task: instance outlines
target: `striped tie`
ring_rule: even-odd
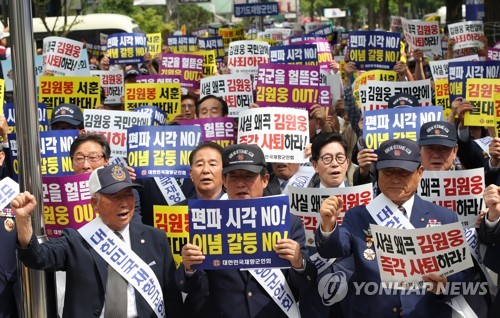
[[[406,209],[402,206],[398,206],[398,208],[407,219],[407,214]]]
[[[108,276],[106,288],[105,305],[105,313],[104,318],[122,318],[127,317],[127,294],[128,282],[110,265],[108,265]],[[114,232],[119,238],[123,241],[123,238],[120,233]]]

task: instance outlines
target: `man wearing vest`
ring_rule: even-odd
[[[182,291],[188,293],[195,292],[202,285],[208,283],[209,293],[206,309],[204,313],[205,317],[220,317],[249,318],[253,317],[268,318],[288,317],[249,271],[231,270],[193,270],[192,266],[203,262],[205,258],[199,247],[191,244],[186,244],[182,250],[182,264],[177,270],[177,284]],[[229,199],[246,199],[262,197],[264,189],[267,185],[269,178],[263,152],[258,146],[252,145],[241,144],[228,146],[223,152],[223,181]],[[275,249],[280,257],[289,261],[292,268],[283,272],[287,284],[295,292],[315,281],[316,271],[314,266],[308,259],[305,243],[305,235],[300,219],[290,214],[291,228],[289,238],[278,240]]]
[[[67,272],[67,285],[63,317],[109,317],[111,310],[116,317],[182,317],[182,297],[175,285],[174,276],[175,266],[168,241],[163,231],[138,223],[130,223],[134,210],[134,197],[132,189],[140,186],[131,182],[129,172],[121,165],[112,165],[94,169],[89,180],[92,208],[100,216],[78,230],[65,229],[62,236],[40,245],[33,233],[31,222],[31,215],[37,203],[34,197],[28,192],[21,193],[11,203],[18,225],[18,257],[28,267],[41,270],[61,270]]]
[[[370,224],[377,224],[373,213],[375,204],[383,204],[390,208],[395,219],[400,219],[407,229],[457,222],[458,218],[455,212],[423,200],[415,193],[424,170],[421,164],[418,144],[408,139],[399,139],[382,142],[378,150],[378,159],[376,165],[378,172],[378,184],[381,192],[370,204],[356,207],[346,212],[342,226],[337,226],[336,219],[342,208],[342,200],[333,196],[324,201],[320,209],[322,222],[316,233],[316,242],[319,254],[327,258],[353,255],[355,259],[355,284],[372,282],[380,286],[380,275],[370,230]],[[437,292],[439,284],[453,281],[468,282],[475,272],[472,268],[446,277],[430,273],[422,278],[430,285],[426,293],[409,293],[402,295],[400,291],[394,291],[389,295],[382,293],[370,295],[362,288],[350,298],[350,317],[452,317],[452,309],[444,302],[450,298]]]

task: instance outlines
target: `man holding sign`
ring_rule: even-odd
[[[457,214],[452,211],[423,200],[415,193],[423,173],[418,144],[408,139],[398,139],[383,142],[378,150],[378,159],[376,165],[378,172],[378,183],[381,193],[370,204],[356,207],[346,212],[342,225],[337,227],[337,218],[344,204],[340,198],[333,196],[324,201],[320,209],[322,221],[316,233],[316,242],[318,251],[322,257],[339,257],[353,255],[355,259],[355,282],[356,290],[351,299],[351,308],[350,315],[354,317],[386,317],[397,314],[401,316],[424,317],[452,317],[452,309],[443,301],[447,299],[442,294],[445,282],[468,282],[472,275],[470,268],[447,277],[428,270],[430,264],[422,265],[423,279],[426,283],[427,292],[418,290],[414,293],[404,293],[400,290],[391,290],[388,294],[382,292],[381,271],[378,265],[370,224],[377,224],[382,226],[407,229],[429,227],[458,222]],[[365,288],[359,287],[364,283],[372,283],[378,288],[375,294],[371,293]]]
[[[41,270],[63,270],[67,272],[67,284],[73,288],[67,288],[63,317],[108,317],[108,311],[112,308],[122,313],[113,312],[119,317],[183,317],[181,296],[174,283],[175,266],[168,241],[163,231],[139,223],[130,223],[134,210],[134,196],[131,189],[140,186],[131,182],[129,172],[121,165],[110,165],[93,170],[89,182],[93,210],[100,216],[78,230],[65,229],[61,238],[53,239],[41,245],[34,235],[31,223],[31,215],[37,204],[34,197],[28,191],[18,195],[11,203],[18,225],[18,257],[26,266]]]
[[[205,257],[202,253],[200,247],[187,243],[182,249],[182,264],[177,271],[177,283],[181,290],[186,293],[195,292],[199,287],[208,282],[210,292],[205,313],[206,317],[259,317],[263,318],[288,317],[299,317],[284,312],[283,307],[277,304],[278,300],[263,287],[251,272],[231,269],[223,270],[194,270],[193,266],[203,263]],[[268,185],[269,175],[266,169],[265,157],[260,147],[253,145],[240,144],[228,146],[223,153],[223,181],[229,199],[246,199],[263,197],[264,188]],[[289,261],[292,269],[288,270],[273,270],[284,274],[287,280],[280,282],[293,288],[302,288],[309,285],[315,281],[316,271],[314,266],[308,259],[305,244],[305,236],[301,221],[296,217],[290,214],[291,228],[289,238],[278,240],[274,248],[279,257]]]

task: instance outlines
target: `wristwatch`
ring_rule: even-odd
[[[293,269],[300,270],[304,270],[306,266],[306,261],[305,257],[301,255],[302,257],[302,264],[301,268],[297,268],[292,266]]]

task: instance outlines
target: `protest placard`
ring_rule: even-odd
[[[426,122],[443,120],[442,107],[436,106],[429,106],[427,107],[396,108],[383,110],[367,111],[364,114],[363,129],[363,137],[366,147],[372,149],[377,149],[381,143],[387,140],[403,138],[407,138],[415,141],[419,140],[420,127]]]
[[[328,104],[320,93],[320,74],[318,66],[263,63],[259,66],[256,90],[256,103],[260,106],[275,106],[299,108],[308,110],[315,104]],[[322,94],[330,90],[321,90]]]
[[[198,38],[195,36],[185,35],[181,35],[183,36],[168,36],[167,39],[167,45],[171,50],[173,53],[188,52],[194,52],[198,50]]]
[[[349,33],[348,48],[350,62],[351,61],[355,62],[357,68],[361,70],[379,69],[386,70],[391,70],[395,67],[396,62],[400,60],[400,33],[377,31],[355,31]]]
[[[200,99],[208,95],[214,95],[222,98],[228,103],[228,115],[232,117],[237,117],[240,111],[248,108],[253,102],[253,92],[251,78],[250,74],[238,74],[217,75],[209,77],[202,78],[200,84]]]
[[[14,104],[10,103],[3,104],[3,113],[8,125],[9,129],[8,133],[14,133],[16,128],[15,123],[15,111]],[[39,131],[47,131],[49,122],[48,120],[46,106],[42,103],[38,103],[38,113]]]
[[[256,75],[259,64],[268,62],[270,46],[268,43],[260,41],[236,41],[230,43],[228,51],[228,67],[232,73],[244,73]]]
[[[162,58],[160,66],[160,75],[181,75],[181,86],[184,88],[199,88],[199,81],[200,81],[203,69],[203,56],[192,54],[162,54]]]
[[[464,270],[473,266],[472,258],[461,224],[458,222],[445,225],[414,229],[398,229],[371,224],[370,226],[376,252],[376,258],[382,281],[395,289],[418,289],[425,288],[422,276],[431,273],[447,276]]]
[[[94,132],[102,134],[106,137],[111,149],[111,156],[127,157],[126,148],[127,150],[127,128],[135,126],[151,126],[151,117],[149,114],[140,112],[133,112],[109,110],[84,110],[84,123],[85,131],[90,132]]]
[[[190,120],[185,120],[179,121],[179,124],[184,125],[196,125],[202,128],[202,141],[210,141],[214,142],[218,144],[224,148],[232,144],[236,144],[235,126],[235,122],[234,118],[228,117],[217,117],[213,118],[201,118]]]
[[[198,144],[201,139],[201,128],[196,126],[152,126],[146,127],[140,126],[136,126],[127,129],[127,146],[128,162],[136,171],[137,178],[154,177],[165,177],[188,178],[190,169],[189,158],[190,153]]]
[[[278,15],[279,13],[278,2],[262,2],[258,3],[234,4],[234,17],[248,17],[257,16]]]
[[[245,36],[243,28],[222,28],[222,27],[215,31],[218,33],[214,33],[211,35],[218,35],[223,38],[224,46],[226,48],[228,48],[230,43],[235,41],[244,40]]]
[[[41,161],[40,166],[42,176],[56,176],[73,175],[73,164],[69,154],[71,145],[79,134],[78,130],[55,130],[53,131],[48,131],[40,132],[40,149]],[[17,138],[16,134],[9,134],[8,137],[10,156],[12,165],[12,170],[16,179],[20,168],[18,154]]]
[[[255,144],[262,148],[265,155],[266,162],[291,162],[302,163],[308,161],[304,157],[303,150],[309,141],[309,124],[307,111],[303,110],[277,107],[271,108],[258,108],[250,109],[240,112],[238,124],[238,143]]]
[[[448,79],[448,65],[450,62],[473,61],[479,61],[479,58],[477,54],[472,54],[474,55],[471,55],[445,60],[429,61],[429,65],[431,70],[432,76],[434,80],[441,79],[446,78],[444,79]]]
[[[100,83],[101,87],[103,87],[105,95],[105,104],[112,103],[121,103],[120,99],[124,94],[124,75],[122,70],[114,71],[102,71],[94,70],[90,72],[92,76],[98,76],[100,79]]]
[[[334,195],[342,198],[343,202],[342,210],[337,218],[337,224],[341,226],[346,211],[354,207],[370,203],[373,197],[373,188],[370,183],[353,187],[333,188],[315,188],[288,186],[288,194],[290,202],[290,211],[295,215],[300,218],[304,227],[306,235],[306,246],[315,247],[315,233],[318,226],[321,222],[321,218],[319,211],[322,202],[329,197]]]
[[[216,37],[198,37],[198,46],[200,50],[214,50],[216,53],[216,57],[224,57],[225,55],[224,46],[224,42],[223,38],[219,36],[214,36]]]
[[[424,52],[428,52],[440,54],[442,53],[441,44],[441,38],[439,25],[439,21],[426,21],[410,20],[403,18],[401,18],[402,25],[404,30],[404,34],[406,42],[408,43],[411,49],[416,50],[420,50]]]
[[[156,53],[161,53],[162,51],[162,37],[161,33],[150,33],[146,35],[147,39],[147,52],[150,52],[152,59]]]
[[[166,121],[170,122],[176,115],[181,113],[181,93],[180,84],[176,83],[149,83],[145,84],[141,83],[131,83],[125,85],[125,110],[131,110],[145,105],[152,106],[156,106],[165,112],[167,116]]]
[[[290,237],[290,227],[289,204],[287,196],[274,196],[255,199],[233,200],[189,200],[189,229],[190,243],[199,246],[205,258],[201,265],[195,265],[195,269],[230,269],[284,267],[290,267],[290,262],[280,258],[274,249],[277,240]]]
[[[369,80],[372,81],[374,80],[390,82],[395,82],[397,79],[397,74],[395,71],[373,70],[369,70],[371,71],[364,72],[357,76],[355,80],[352,84],[353,96],[355,98],[358,108],[362,109],[360,98],[360,87],[367,84]]]
[[[423,80],[404,82],[368,81],[367,85],[360,86],[359,93],[359,97],[364,111],[370,110],[385,109],[388,107],[389,98],[398,94],[408,94],[417,98],[420,106],[430,106],[432,103],[432,92],[430,79]]]
[[[100,103],[100,79],[92,76],[84,77],[54,76],[42,76],[40,80],[39,95],[39,102],[46,104],[49,119],[51,117],[52,109],[62,103],[68,103],[77,105],[80,109],[95,109]]]
[[[494,94],[500,92],[500,79],[474,78],[467,78],[466,83],[466,99],[473,107],[472,111],[465,112],[464,119],[464,125],[469,126],[480,126],[491,127],[495,126],[495,115],[496,117],[495,104],[497,101]]]
[[[46,233],[48,237],[53,238],[60,237],[64,228],[71,228],[76,230],[91,221],[98,216],[93,210],[91,203],[91,197],[89,187],[89,174],[43,177],[42,183],[43,205],[43,215]]]
[[[75,75],[78,69],[78,65],[83,47],[83,43],[78,41],[73,40],[66,38],[52,36],[44,38],[43,43],[43,69],[52,72],[53,74],[62,76],[67,75]]]
[[[483,44],[480,40],[481,37],[484,36],[483,25],[483,21],[466,21],[450,24],[448,25],[449,39],[455,41],[453,48],[453,50],[458,50],[466,48],[482,48]]]
[[[154,227],[165,231],[170,244],[171,249],[176,267],[178,267],[182,261],[181,251],[183,246],[189,242],[189,231],[188,210],[188,206],[162,206],[156,205],[153,206],[154,220]]]
[[[469,61],[465,62],[461,61],[462,62],[450,62],[448,66],[448,75],[450,95],[450,100],[452,101],[459,97],[465,98],[466,88],[466,80],[470,78],[485,78],[496,79],[500,78],[500,61]]]
[[[133,111],[145,113],[151,118],[151,121],[152,125],[158,126],[165,125],[166,123],[167,114],[162,110],[159,108],[155,106],[140,106],[142,107],[135,108]]]
[[[270,50],[270,58],[269,62],[272,63],[297,64],[300,65],[318,65],[318,57],[317,46],[313,44],[296,44],[292,45],[271,47]]]
[[[488,48],[488,60],[491,60],[500,61],[500,48]]]
[[[145,34],[141,33],[116,33],[108,36],[106,53],[109,59],[110,65],[115,64],[133,64],[142,63],[144,55],[147,51],[147,39]]]
[[[427,200],[456,212],[460,221],[464,227],[475,227],[481,209],[485,208],[482,195],[485,187],[484,172],[484,168],[471,169],[456,171],[424,171],[417,192],[423,199]]]
[[[140,75],[136,77],[136,83],[181,83],[182,77],[181,75],[161,75],[156,74],[152,75]]]

